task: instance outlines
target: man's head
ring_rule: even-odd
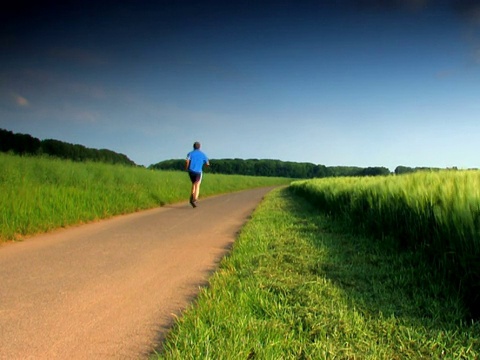
[[[199,142],[195,142],[193,145],[193,147],[195,150],[200,149],[201,145]]]

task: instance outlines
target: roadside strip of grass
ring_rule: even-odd
[[[385,241],[374,241],[347,233],[342,228],[316,210],[305,200],[295,195],[287,188],[272,191],[255,211],[251,220],[244,226],[229,256],[223,259],[217,272],[211,277],[209,286],[201,289],[199,296],[177,321],[160,350],[152,358],[165,359],[441,359],[477,359],[480,355],[480,324],[465,322],[466,312],[459,297],[449,288],[434,280],[436,276],[415,252],[395,252],[396,247]]]

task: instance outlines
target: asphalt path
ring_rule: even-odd
[[[191,302],[230,249],[239,231],[261,200],[273,188],[262,188],[202,199],[194,210],[187,202],[163,207],[57,231],[34,237],[19,243],[7,244],[0,247],[0,359],[146,359],[161,342],[176,318]]]

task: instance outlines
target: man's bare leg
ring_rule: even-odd
[[[200,187],[200,181],[199,181],[192,184],[192,188],[190,200],[190,205],[191,203],[192,207],[197,207],[196,202],[198,199]]]
[[[193,189],[194,201],[197,201],[199,196],[200,188],[201,181],[197,181],[199,182],[194,183]]]

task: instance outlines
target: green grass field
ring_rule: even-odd
[[[414,251],[397,252],[391,242],[374,241],[370,238],[353,235],[288,188],[271,192],[254,213],[252,218],[244,227],[230,255],[221,262],[219,270],[212,276],[208,287],[203,288],[197,299],[176,322],[163,346],[153,358],[164,359],[430,359],[477,359],[480,355],[480,324],[465,321],[466,312],[461,300],[449,286],[437,280],[438,274]]]
[[[143,168],[90,162],[83,163],[40,157],[23,157],[0,153],[0,214],[0,241],[19,240],[26,236],[49,231],[54,229],[101,219],[177,202],[188,200],[191,185],[186,173],[171,171],[154,171]],[[200,196],[203,197],[257,187],[288,184],[290,180],[283,178],[233,176],[205,174]]]

